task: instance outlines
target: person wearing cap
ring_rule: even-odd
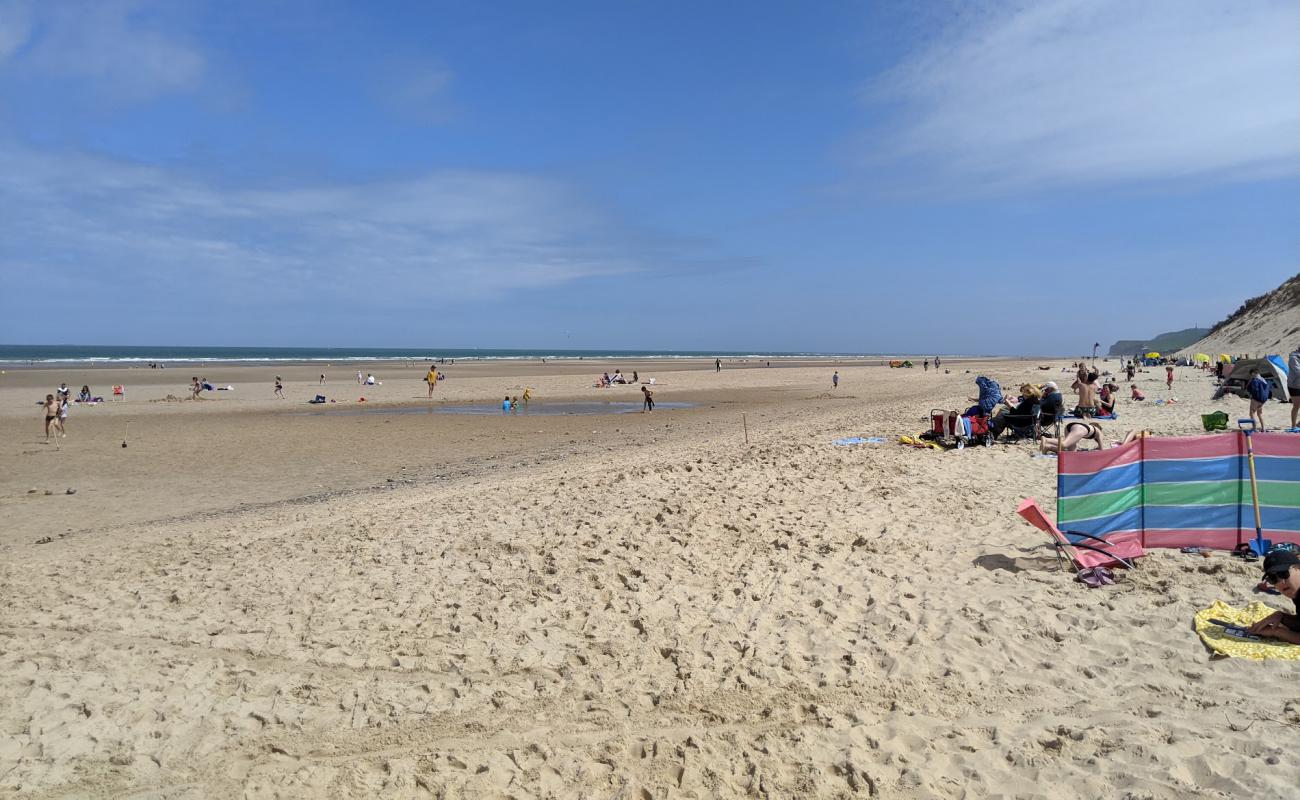
[[[1040,405],[1039,423],[1044,426],[1053,425],[1064,414],[1063,405],[1063,397],[1056,383],[1051,380],[1043,385],[1043,395]]]
[[[1278,592],[1297,604],[1296,613],[1288,614],[1279,610],[1249,627],[1249,632],[1264,637],[1300,645],[1300,600],[1297,596],[1300,589],[1300,558],[1295,551],[1274,550],[1266,555],[1263,562],[1264,581],[1275,588]]]

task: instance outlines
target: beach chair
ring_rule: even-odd
[[[994,438],[990,430],[990,417],[981,415],[967,416],[959,416],[941,409],[931,409],[930,414],[932,425],[931,430],[922,437],[942,444],[953,446],[981,443],[987,446],[991,444]]]
[[[1146,554],[1144,548],[1137,542],[1111,543],[1104,538],[1076,531],[1061,531],[1045,514],[1034,498],[1027,498],[1018,506],[1017,513],[1032,525],[1051,536],[1059,561],[1063,556],[1069,559],[1077,571],[1119,564],[1127,568],[1134,568],[1133,560]]]

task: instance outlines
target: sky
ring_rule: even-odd
[[[1300,4],[1265,0],[968,2],[418,2],[41,2],[0,0],[0,342],[10,344],[434,347],[1081,354],[1112,341],[1212,323],[1300,271]]]

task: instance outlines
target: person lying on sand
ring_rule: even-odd
[[[1064,427],[1062,438],[1043,437],[1040,442],[1040,450],[1045,453],[1049,452],[1076,451],[1084,441],[1091,441],[1095,443],[1097,450],[1104,447],[1102,440],[1102,427],[1097,423],[1070,421]]]
[[[1265,556],[1263,563],[1264,581],[1274,587],[1278,592],[1296,603],[1296,613],[1289,614],[1279,611],[1250,626],[1249,632],[1260,636],[1300,645],[1300,600],[1297,595],[1300,590],[1300,556],[1291,551],[1274,551]]]

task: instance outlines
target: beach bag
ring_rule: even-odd
[[[1208,414],[1201,415],[1203,426],[1205,431],[1226,430],[1228,425],[1229,417],[1225,412],[1218,411]]]

